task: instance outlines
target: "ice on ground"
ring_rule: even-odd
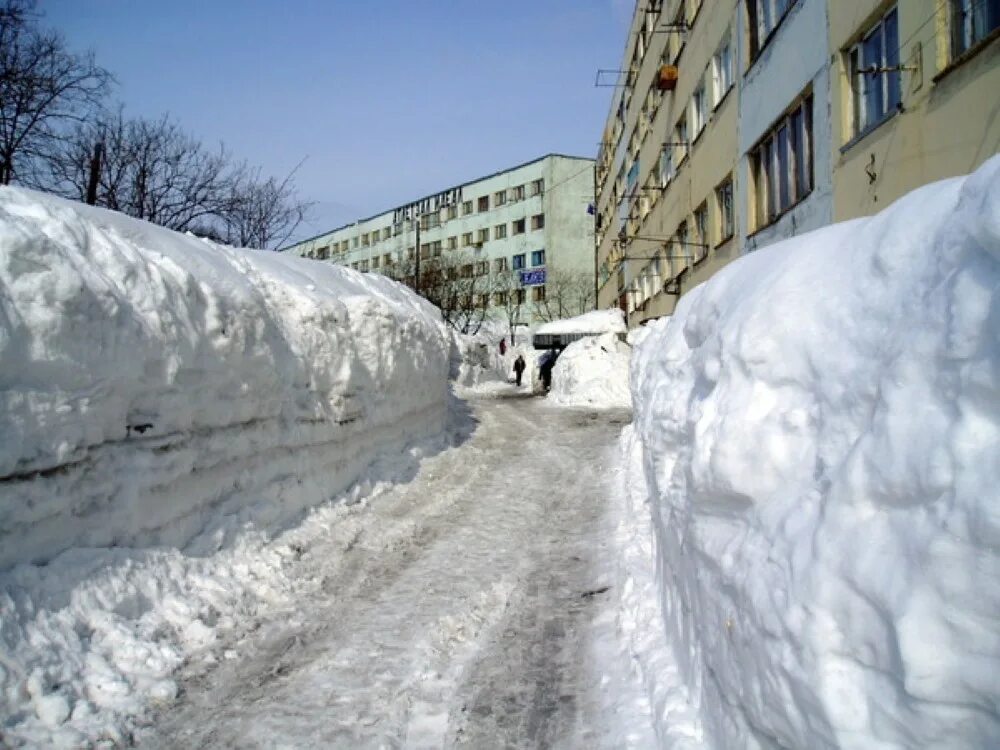
[[[451,338],[435,308],[385,277],[292,257],[223,247],[116,214],[20,189],[0,188],[0,550],[0,743],[75,744],[102,737],[117,742],[124,719],[152,701],[171,700],[175,687],[169,677],[178,664],[207,648],[244,613],[288,589],[279,576],[287,549],[256,553],[270,534],[351,486],[379,451],[397,451],[418,438],[440,434],[446,418]]]
[[[631,408],[631,397],[629,387],[629,362],[632,349],[612,333],[584,338],[570,344],[559,356],[553,369],[551,388],[548,395],[548,402],[561,405],[600,408]]]
[[[617,308],[602,310],[595,310],[578,316],[553,321],[540,325],[535,329],[533,333],[547,335],[580,333],[597,335],[602,333],[625,334],[627,330],[623,312]]]
[[[644,469],[655,529],[662,624],[671,648],[661,680],[687,690],[708,747],[906,748],[1000,746],[1000,494],[1000,156],[967,178],[949,180],[917,190],[874,217],[837,225],[769,247],[736,262],[684,297],[670,321],[654,327],[638,347],[631,374],[638,436],[631,449]],[[667,702],[659,720],[665,733],[678,715]]]

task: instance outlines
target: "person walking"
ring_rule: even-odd
[[[506,352],[506,344],[505,339],[502,338],[499,343],[499,352],[501,356],[504,356]]]
[[[514,362],[513,367],[515,374],[516,385],[520,387],[522,380],[522,375],[526,367],[525,361],[522,355],[519,354]]]

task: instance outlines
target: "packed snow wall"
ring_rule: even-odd
[[[676,666],[711,747],[872,748],[984,748],[1000,746],[1000,300],[1000,163],[997,156],[971,177],[937,183],[913,192],[875,217],[837,225],[781,243],[743,258],[684,297],[670,322],[655,326],[639,345],[631,371],[639,451],[652,502],[663,624]]]
[[[387,278],[277,254],[232,249],[115,214],[24,190],[1,188],[0,205],[0,570],[20,562],[40,562],[70,547],[191,545],[202,551],[222,543],[224,527],[251,520],[265,527],[285,522],[305,508],[332,497],[353,481],[377,449],[442,430],[445,411],[450,338],[434,308]]]

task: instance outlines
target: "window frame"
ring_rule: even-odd
[[[793,104],[772,125],[764,135],[748,153],[752,189],[751,216],[754,222],[753,234],[777,222],[811,194],[815,188],[815,163],[812,109],[814,105],[813,92],[809,90],[795,99]],[[778,151],[781,144],[780,134],[783,129],[785,133],[784,145],[787,159],[783,164],[787,181],[787,203],[781,200],[781,176],[776,171],[782,163]],[[807,174],[801,171],[803,160],[808,168]],[[793,122],[798,122],[798,133],[793,131]]]

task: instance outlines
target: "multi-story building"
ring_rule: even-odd
[[[935,180],[971,172],[1000,150],[1000,0],[854,0],[828,4],[830,48],[834,53],[832,110],[833,134],[833,219],[840,220],[874,213],[913,188]]]
[[[734,185],[738,151],[738,103],[734,94],[739,13],[738,0],[664,0],[660,2],[638,2],[597,163],[598,307],[619,306],[626,311],[630,325],[672,312],[680,293],[710,276],[739,253],[735,234]]]
[[[913,188],[940,178],[970,172],[1000,149],[1000,119],[996,112],[1000,82],[1000,0],[638,0],[596,165],[598,307],[619,306],[627,312],[630,326],[672,312],[679,296],[739,255],[835,221],[871,214]]]
[[[460,277],[514,280],[505,286],[484,283],[469,288],[476,291],[470,303],[480,308],[510,308],[511,301],[520,306],[519,322],[530,325],[556,284],[572,283],[588,290],[591,301],[594,281],[594,244],[592,207],[594,186],[593,159],[553,154],[450,188],[300,242],[284,249],[299,255],[346,265],[361,271],[383,273],[415,285],[418,253],[426,273],[457,258],[451,266]]]

